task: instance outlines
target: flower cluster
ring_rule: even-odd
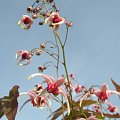
[[[42,0],[44,1],[36,1],[33,5],[28,7],[27,10],[27,12],[32,14],[32,16],[30,17],[27,15],[23,15],[23,16],[18,23],[18,25],[22,28],[27,30],[30,29],[35,19],[40,18],[41,18],[40,23],[39,21],[39,25],[43,25],[43,23],[45,23],[49,25],[49,26],[55,30],[59,30],[58,29],[60,25],[60,24],[67,23],[65,24],[69,27],[73,25],[72,24],[71,22],[67,22],[65,18],[60,16],[59,14],[59,10],[57,10],[56,6],[54,2],[55,1],[48,1]],[[43,9],[46,8],[46,10]],[[34,5],[37,4],[36,6]]]
[[[39,19],[39,25],[43,25],[44,22],[50,29],[53,33],[55,37],[55,41],[54,42],[50,40],[46,41],[45,42],[40,44],[40,46],[29,51],[27,50],[19,50],[16,54],[17,65],[29,65],[34,55],[40,56],[42,54],[47,54],[51,57],[53,61],[48,61],[43,64],[44,65],[38,66],[38,72],[33,74],[29,75],[28,79],[32,79],[34,77],[38,76],[44,79],[44,80],[36,85],[35,85],[34,89],[27,91],[29,92],[23,92],[19,94],[21,95],[27,95],[30,97],[29,98],[21,108],[28,102],[32,102],[30,103],[35,107],[43,108],[47,106],[50,111],[52,115],[52,119],[55,119],[61,115],[62,115],[64,120],[72,119],[79,120],[97,120],[105,118],[106,116],[111,118],[112,114],[107,114],[108,112],[116,114],[118,111],[117,107],[110,102],[109,99],[112,94],[116,94],[116,95],[120,96],[120,92],[113,90],[109,90],[107,83],[105,83],[101,86],[92,86],[88,90],[86,86],[82,85],[77,82],[74,74],[73,73],[69,74],[66,63],[65,49],[64,49],[66,44],[68,33],[69,28],[72,26],[72,22],[67,22],[66,18],[65,17],[61,17],[54,1],[55,0],[36,0],[33,5],[29,6],[27,9],[28,14],[32,15],[31,16],[25,15],[19,20],[18,25],[22,28],[26,30],[30,29],[35,19]],[[66,35],[64,40],[63,41],[59,33],[59,29],[61,24],[64,24],[66,29]],[[51,99],[59,103],[62,106],[57,110],[53,112],[52,113],[51,106]],[[42,72],[44,72],[47,68],[51,66],[55,68],[55,72],[54,77],[50,75],[43,74]],[[59,70],[62,65],[64,72],[63,70],[64,75],[60,74]],[[114,118],[120,117],[117,113],[116,116],[114,114]],[[67,115],[66,113],[67,110]]]

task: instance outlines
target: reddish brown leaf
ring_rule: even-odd
[[[120,85],[118,85],[112,78],[111,80],[112,82],[118,93],[119,91],[120,93]]]
[[[18,107],[17,106],[11,110],[7,115],[6,113],[6,117],[9,119],[7,120],[15,120],[15,118],[17,111]]]
[[[18,103],[17,98],[19,95],[18,88],[20,87],[16,85],[14,86],[13,87],[10,91],[9,94],[9,96],[4,96],[4,97],[0,99],[0,118],[5,114],[8,120],[15,120],[16,112],[17,114]]]

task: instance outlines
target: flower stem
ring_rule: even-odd
[[[52,30],[58,39],[62,50],[63,60],[63,65],[65,70],[66,76],[69,86],[70,86],[70,82],[67,68],[66,61],[65,52],[64,45],[66,44],[63,44],[61,39],[58,33],[52,29]],[[73,113],[73,111],[72,113],[73,109],[72,98],[72,91],[70,90],[69,94],[70,92],[70,105],[72,109],[71,110],[71,118]],[[67,38],[67,37],[66,36],[66,38]],[[65,40],[66,42],[66,39]]]

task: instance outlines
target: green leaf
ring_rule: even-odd
[[[17,114],[18,103],[17,99],[19,95],[18,88],[20,87],[16,85],[14,86],[13,87],[9,92],[9,96],[4,96],[4,97],[0,99],[0,118],[5,114],[8,120],[15,120],[16,112]]]
[[[75,120],[80,117],[81,118],[87,118],[85,117],[89,118],[91,116],[91,112],[93,116],[97,116],[95,117],[101,119],[99,120],[104,120],[106,118],[120,118],[120,115],[118,114],[101,113],[96,112],[92,110],[86,109],[83,108],[91,105],[94,104],[96,104],[97,101],[91,100],[83,100],[83,101],[80,108],[79,104],[79,100],[78,102],[74,102],[73,100],[73,111],[68,117],[67,113],[64,117],[64,120],[69,120],[72,114],[72,119]],[[66,103],[64,103],[63,106],[58,109],[52,113],[49,117],[52,117],[51,120],[54,120],[61,116],[64,112],[65,113],[66,110],[67,112]]]
[[[73,102],[75,101],[72,102],[73,106],[73,108],[74,110],[78,109],[82,109],[84,107],[89,106],[98,102],[94,101],[95,100],[83,100],[83,101],[80,108],[80,104],[79,106],[80,102],[81,101]],[[56,119],[66,111],[67,110],[66,106],[67,108],[66,103],[64,103],[63,106],[58,109],[52,113],[49,117],[52,116],[52,120]],[[76,112],[75,111],[75,113],[76,113]]]
[[[93,104],[96,104],[97,102],[98,101],[90,100],[83,100],[82,105],[81,103],[81,107],[89,106]]]

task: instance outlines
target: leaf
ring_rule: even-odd
[[[66,103],[64,103],[63,106],[62,106],[56,110],[50,115],[49,114],[48,118],[52,117],[51,120],[55,120],[56,119],[61,115],[63,114],[61,113],[63,113],[67,110],[66,106],[67,107]]]
[[[91,113],[95,116],[101,120],[104,120],[106,118],[120,118],[120,115],[118,114],[114,114],[102,113],[102,114],[88,109],[84,109],[84,107],[91,106],[89,105],[96,104],[97,101],[91,100],[83,100],[83,101],[80,108],[79,104],[79,100],[78,102],[74,102],[73,100],[73,112],[72,119],[75,120],[80,117],[81,118],[85,118],[86,115],[87,118],[91,116]],[[61,116],[64,112],[65,113],[66,110],[67,112],[66,103],[64,103],[63,106],[62,106],[51,114],[49,117],[52,117],[51,120],[54,120]],[[67,113],[64,117],[64,120],[69,120],[71,115],[68,116]]]
[[[4,96],[4,97],[0,99],[0,118],[5,114],[8,120],[15,120],[16,112],[17,114],[18,103],[17,99],[19,95],[18,88],[20,87],[16,85],[14,86],[13,87],[9,92],[9,96]]]
[[[118,93],[119,91],[120,93],[120,85],[118,85],[112,78],[111,80],[112,82]]]
[[[89,106],[96,103],[96,101],[92,100],[83,100],[82,105],[81,103],[81,108],[80,107],[79,103],[80,105],[80,101],[74,102],[73,100],[72,104],[73,102],[73,108],[74,110],[79,109],[82,109],[84,107]],[[50,117],[52,116],[52,120],[54,120],[60,116],[60,114],[61,116],[63,112],[64,113],[67,109],[66,110],[66,106],[67,108],[66,103],[64,103],[63,106],[58,109],[52,113],[49,117]]]
[[[85,109],[81,111],[76,111],[74,110],[72,117],[73,120],[77,120],[77,118],[86,118],[87,117],[88,118],[92,115],[99,119],[100,120],[104,120],[108,118],[112,119],[113,118],[120,118],[120,114],[115,113],[117,114],[102,113],[96,112],[88,109]],[[69,120],[70,118],[71,117],[66,114],[64,118],[64,120]]]
[[[89,106],[93,104],[96,104],[97,102],[98,101],[90,100],[83,100],[82,105],[81,103],[81,107]]]

